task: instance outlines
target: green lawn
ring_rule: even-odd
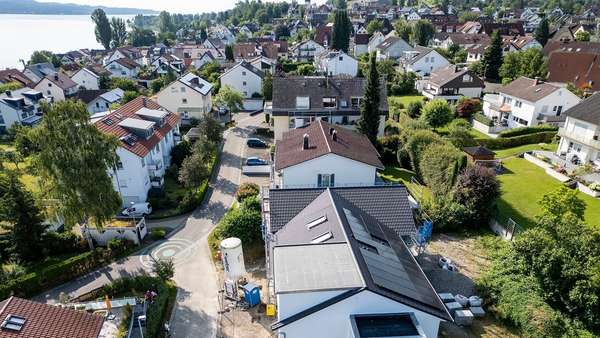
[[[406,96],[392,96],[388,97],[388,102],[390,105],[394,103],[402,103],[405,107],[406,108],[410,102],[423,101],[424,97],[425,96],[417,95],[408,95]]]
[[[516,147],[499,150],[495,150],[496,157],[500,159],[518,155],[522,153],[534,150],[543,150],[555,152],[559,144],[554,143],[550,144],[543,143],[538,144],[530,144],[518,146]]]
[[[560,187],[561,183],[545,173],[544,170],[521,158],[512,158],[502,162],[507,172],[498,176],[501,183],[502,194],[498,202],[498,206],[500,214],[499,222],[504,222],[510,217],[523,227],[530,227],[534,225],[535,216],[541,212],[538,203],[542,196]],[[600,226],[600,200],[579,192],[578,195],[587,205],[585,215],[585,219],[588,224],[595,226]]]
[[[384,171],[379,173],[379,176],[384,180],[388,182],[405,184],[412,195],[418,198],[421,194],[422,196],[427,198],[431,196],[431,194],[428,188],[424,186],[412,183],[411,179],[415,176],[414,172],[400,167],[387,166]]]

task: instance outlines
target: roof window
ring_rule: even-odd
[[[313,220],[307,224],[306,225],[307,229],[309,229],[309,230],[327,221],[327,216],[325,215]]]
[[[311,244],[315,244],[322,243],[332,238],[333,236],[332,232],[327,232],[314,238],[311,242]]]
[[[16,331],[21,331],[26,321],[27,320],[23,317],[18,316],[10,314],[5,318],[1,326],[4,330],[5,329]]]

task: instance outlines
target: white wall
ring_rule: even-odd
[[[89,90],[99,90],[99,78],[94,74],[84,68],[82,68],[71,77],[72,80],[77,83],[79,87],[82,87]]]
[[[51,96],[55,102],[64,101],[65,99],[65,94],[62,88],[59,87],[51,81],[46,78],[44,78],[33,88],[41,92],[46,96]]]
[[[350,186],[375,185],[376,167],[344,157],[334,154],[326,154],[326,155],[283,169],[281,178],[282,188],[313,187],[317,187],[318,174],[335,174],[334,179],[335,186]]]
[[[127,68],[116,62],[113,62],[109,64],[104,68],[107,70],[112,74],[111,77],[119,77],[132,78],[136,77],[139,71],[139,69],[131,69]]]
[[[251,98],[253,93],[257,93],[262,94],[262,78],[254,73],[241,66],[236,66],[228,72],[222,75],[220,79],[221,86],[229,85],[234,89],[242,94],[246,98]]]
[[[106,246],[110,240],[118,238],[123,239],[128,239],[136,244],[140,244],[140,241],[138,237],[138,232],[142,240],[144,239],[148,232],[144,219],[141,219],[136,227],[106,227],[100,230],[96,228],[91,227],[86,229],[90,235],[98,244],[102,246]]]
[[[275,140],[280,140],[283,136],[284,133],[290,130],[289,126],[290,122],[290,117],[286,116],[272,116]],[[385,131],[385,117],[380,115],[380,121],[379,125],[378,136],[383,136]],[[336,124],[342,127],[352,130],[356,130],[356,124],[352,125],[353,124]],[[341,121],[342,117],[341,115],[332,116],[329,123],[335,123]],[[354,121],[358,120],[358,116],[348,116],[348,121]]]
[[[428,76],[434,71],[450,64],[445,58],[434,50],[433,50],[412,65],[408,65],[407,70],[414,72],[422,76]]]
[[[158,93],[156,97],[157,103],[172,112],[179,112],[183,117],[200,119],[205,113],[211,112],[212,107],[212,95],[210,91],[206,96],[191,88],[179,81],[175,81]],[[183,102],[185,98],[187,102]]]
[[[285,338],[326,338],[353,337],[350,322],[350,315],[355,314],[402,313],[414,313],[416,319],[428,338],[437,338],[438,334],[439,324],[441,320],[438,318],[405,305],[378,295],[370,291],[364,291],[353,296],[305,317],[285,326],[278,331],[280,333],[285,333]]]
[[[123,207],[127,206],[132,202],[145,202],[147,198],[147,193],[151,186],[149,174],[146,164],[142,165],[142,159],[138,156],[119,146],[117,149],[117,154],[124,168],[111,171],[113,184],[114,189],[119,192],[123,200]]]
[[[109,110],[110,108],[110,104],[108,101],[101,97],[97,97],[97,98],[91,101],[87,106],[88,113],[89,112],[93,114],[94,113],[105,112]]]
[[[332,290],[330,291],[304,292],[284,293],[276,294],[277,300],[277,313],[278,319],[283,319],[306,309],[338,295],[348,290]]]

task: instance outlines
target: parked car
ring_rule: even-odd
[[[267,161],[258,157],[248,157],[246,161],[246,165],[251,166],[267,165],[268,163]]]
[[[257,138],[250,138],[247,140],[247,144],[249,147],[256,148],[266,148],[268,147],[267,143]]]
[[[135,217],[139,217],[146,216],[152,213],[152,206],[148,203],[136,203],[127,208],[125,208],[122,212],[123,215],[128,216]]]

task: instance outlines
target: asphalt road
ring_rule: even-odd
[[[172,337],[214,337],[216,333],[218,303],[217,296],[219,288],[217,274],[210,256],[207,240],[208,235],[234,201],[234,195],[241,180],[241,165],[245,155],[245,140],[257,124],[264,118],[262,114],[251,116],[247,114],[238,114],[236,127],[225,132],[220,164],[217,173],[212,179],[205,201],[199,208],[186,218],[181,217],[159,222],[181,225],[167,240],[140,253],[130,256],[38,296],[34,300],[50,303],[56,303],[61,292],[70,297],[77,297],[122,277],[133,275],[141,271],[149,271],[152,258],[173,258],[176,267],[174,279],[179,287],[177,301],[170,320]]]

